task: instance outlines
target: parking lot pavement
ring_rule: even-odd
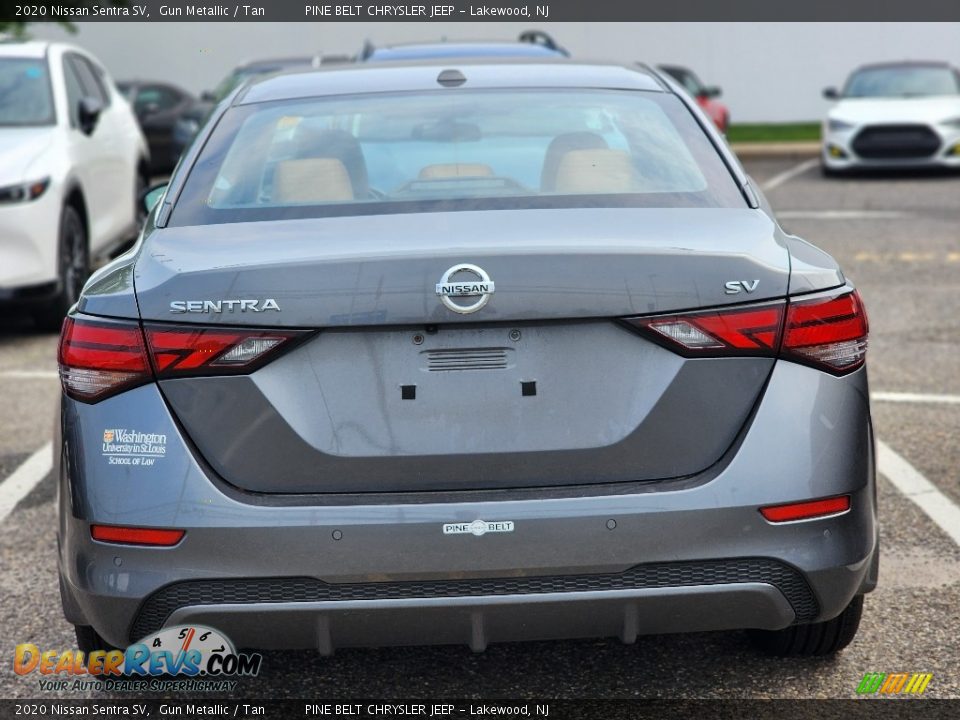
[[[852,697],[864,672],[932,672],[926,698],[960,697],[960,546],[905,494],[911,479],[887,467],[901,489],[884,476],[878,481],[883,553],[880,587],[867,598],[863,623],[856,642],[835,660],[773,660],[754,653],[741,632],[645,637],[631,647],[612,640],[498,645],[477,656],[464,647],[345,650],[328,659],[309,653],[267,653],[261,675],[237,688],[240,697],[580,697],[604,698],[661,697]],[[784,225],[835,255],[861,290],[871,319],[870,369],[877,437],[939,493],[923,493],[947,510],[960,501],[960,277],[960,177],[910,175],[826,180],[809,161],[802,169],[798,160],[748,161],[749,170],[781,214]],[[48,476],[22,501],[0,527],[3,599],[0,617],[0,697],[38,696],[36,681],[14,676],[9,658],[15,643],[32,642],[46,648],[72,648],[72,633],[60,615],[56,581],[53,484]],[[8,320],[0,333],[0,388],[5,404],[0,420],[0,477],[5,477],[49,439],[56,392],[54,336],[33,334]],[[948,511],[940,522],[951,528]]]

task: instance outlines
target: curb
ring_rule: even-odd
[[[822,148],[819,142],[751,142],[749,143],[731,143],[732,150],[741,158],[793,158],[798,159],[818,157]]]

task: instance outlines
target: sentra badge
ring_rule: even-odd
[[[270,310],[281,311],[276,299],[268,298],[263,300],[251,299],[205,300],[179,300],[170,302],[170,313],[217,313],[252,312],[257,313]]]

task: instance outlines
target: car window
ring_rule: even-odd
[[[673,95],[656,92],[592,90],[531,90],[527,89],[383,94],[276,102],[230,108],[221,120],[189,176],[174,213],[174,222],[189,224],[300,216],[510,207],[645,206],[744,207],[744,201],[726,166],[683,104]]]
[[[677,79],[692,96],[696,97],[702,93],[702,86],[698,79],[690,71],[679,71],[677,75]]]
[[[703,93],[703,86],[695,74],[686,68],[667,66],[659,68],[669,75],[685,89],[691,96],[696,97]]]
[[[0,127],[49,125],[55,123],[55,114],[47,62],[41,59],[19,58],[0,58]]]
[[[68,56],[64,56],[63,66],[69,118],[71,127],[79,127],[79,106],[80,100],[87,94],[82,84],[76,68]]]
[[[960,79],[954,71],[947,67],[929,66],[904,66],[864,68],[856,72],[850,77],[843,93],[845,97],[857,98],[880,97],[918,97],[960,94]]]
[[[105,85],[101,69],[97,67],[86,58],[72,53],[67,56],[68,63],[72,64],[83,88],[85,96],[94,98],[100,101],[104,107],[110,105],[110,97]]]
[[[170,110],[177,106],[180,101],[180,95],[175,91],[165,86],[153,85],[143,86],[138,91],[134,105],[136,111],[140,112],[148,110],[155,112]]]

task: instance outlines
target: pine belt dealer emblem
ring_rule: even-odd
[[[440,282],[436,284],[436,293],[447,308],[456,313],[467,314],[478,311],[488,303],[495,290],[495,284],[483,269],[473,264],[461,263],[450,268],[442,276]],[[465,304],[456,303],[453,298],[467,298],[476,300]]]
[[[478,537],[488,533],[496,533],[513,532],[514,528],[514,521],[503,521],[489,522],[478,519],[468,523],[447,523],[443,525],[443,535],[458,534],[471,534]]]

